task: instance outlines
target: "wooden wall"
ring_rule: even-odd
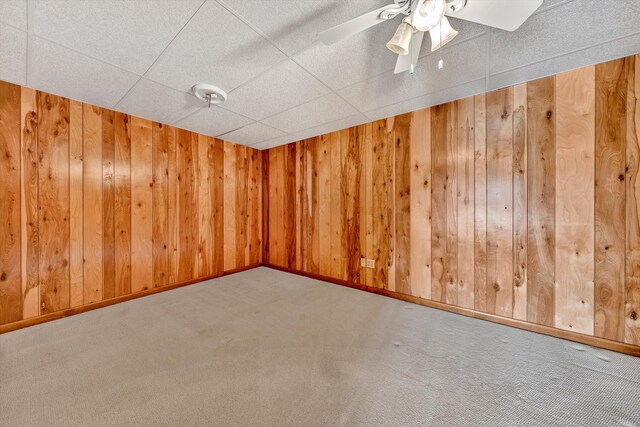
[[[0,259],[0,325],[15,322],[153,289],[214,276],[261,262],[262,200],[262,154],[257,150],[7,83],[0,82]]]
[[[263,256],[267,264],[382,289],[507,318],[640,346],[640,55],[585,68],[270,149],[264,156],[265,214],[269,221]],[[360,258],[375,259],[374,269],[360,267]]]

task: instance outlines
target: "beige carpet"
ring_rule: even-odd
[[[322,426],[406,426],[627,426],[640,425],[640,359],[473,319],[264,268],[260,268],[136,300],[0,336],[0,426],[88,425],[111,426],[259,425]]]

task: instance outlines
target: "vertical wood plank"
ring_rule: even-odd
[[[444,271],[445,289],[445,294],[444,299],[448,304],[459,305],[458,298],[458,208],[457,204],[458,184],[457,180],[458,176],[458,129],[457,125],[458,107],[458,101],[450,103],[448,111],[446,130],[446,151],[447,153],[446,162],[445,196],[446,200],[446,235]]]
[[[431,205],[432,209],[432,223],[431,242],[432,268],[431,299],[444,302],[446,297],[445,265],[447,245],[447,200],[446,196],[447,176],[447,139],[449,112],[452,104],[444,104],[432,107],[431,139],[432,181]]]
[[[365,249],[365,255],[366,259],[375,259],[373,247],[373,230],[374,226],[373,200],[373,173],[372,175],[374,140],[373,133],[374,123],[368,123],[365,125],[365,134],[364,149],[365,163],[363,167],[364,179],[362,179],[365,188],[364,191],[365,197],[360,196],[364,203],[364,210],[361,214],[361,220],[364,220],[364,228],[366,236]],[[374,276],[374,270],[366,267],[364,275],[365,279],[364,283],[368,286],[375,286],[373,278]]]
[[[554,76],[527,83],[527,167],[528,227],[527,260],[527,321],[552,326],[554,321],[555,231],[555,96],[555,81]]]
[[[358,126],[343,131],[343,138],[347,139],[342,155],[343,159],[343,179],[342,183],[343,193],[343,242],[347,244],[343,249],[343,258],[345,263],[346,277],[347,282],[359,284],[361,280],[360,272],[361,244],[360,240],[361,236],[360,231],[361,224],[360,209],[360,200],[363,196],[360,191],[362,179],[362,173],[363,159],[361,158],[364,127]]]
[[[372,208],[373,216],[373,257],[375,265],[373,276],[373,286],[384,289],[388,287],[389,278],[389,243],[391,234],[389,213],[390,209],[389,202],[389,193],[393,194],[393,189],[389,184],[389,169],[388,165],[391,160],[389,156],[393,147],[392,135],[387,126],[387,120],[379,120],[373,123],[373,153],[372,164],[373,186]]]
[[[247,149],[248,164],[249,172],[248,180],[249,186],[249,203],[248,210],[249,214],[248,237],[248,245],[249,251],[248,264],[256,264],[260,262],[261,242],[261,209],[260,202],[261,196],[260,192],[261,176],[261,152],[254,149]]]
[[[513,239],[512,235],[513,225],[513,88],[505,89],[488,93],[486,98],[487,106],[487,126],[486,130],[487,138],[487,312],[508,317],[512,317],[513,279]]]
[[[319,138],[318,161],[318,205],[319,227],[319,274],[326,276],[332,276],[332,248],[331,244],[332,240],[331,228],[332,224],[332,219],[331,215],[332,207],[332,193],[331,186],[332,182],[331,169],[332,165],[331,160],[331,135],[323,135]]]
[[[64,98],[38,92],[38,111],[39,115],[38,136],[39,180],[39,268],[41,315],[68,308],[70,304],[69,239],[69,101]],[[16,267],[20,263],[16,260]],[[20,123],[18,117],[16,123]]]
[[[270,220],[270,208],[269,203],[271,188],[269,182],[270,171],[269,164],[271,150],[262,151],[262,257],[262,263],[267,264],[271,263],[269,254],[270,248],[270,238],[269,234]]]
[[[409,152],[410,160],[409,164],[410,172],[410,232],[409,241],[411,290],[411,294],[418,297],[427,299],[431,298],[431,157],[431,109],[427,108],[413,112],[409,138],[410,142]]]
[[[102,126],[101,109],[83,103],[83,190],[84,204],[83,208],[84,268],[84,304],[90,303],[102,300],[103,278],[103,222],[102,217],[103,213],[102,158]]]
[[[624,340],[624,319],[625,239],[625,162],[626,136],[626,69],[624,59],[596,65],[596,176],[595,199],[595,243],[596,247],[595,284],[595,321],[594,332],[596,336],[619,341]]]
[[[306,185],[307,181],[306,176],[307,140],[302,140],[296,143],[296,187],[297,193],[296,202],[297,206],[296,213],[296,269],[303,271],[309,271],[308,265],[309,261],[309,229],[308,225],[309,221],[309,211],[308,194]]]
[[[69,202],[70,213],[69,217],[70,237],[69,241],[70,249],[69,267],[70,271],[70,307],[77,307],[83,305],[84,297],[83,252],[83,107],[81,102],[70,100],[69,105]]]
[[[103,143],[102,155],[103,215],[103,299],[109,299],[115,297],[115,239],[114,216],[115,193],[114,184],[115,142],[115,133],[114,122],[115,114],[112,110],[102,109],[102,145]]]
[[[411,204],[410,187],[411,181],[410,144],[412,121],[412,113],[407,113],[402,115],[396,116],[394,125],[395,167],[394,186],[395,226],[395,288],[396,292],[410,295],[415,292],[412,288],[410,275],[411,255],[410,251],[411,243],[410,221],[411,217]]]
[[[343,247],[342,238],[343,209],[342,170],[342,140],[341,131],[330,133],[330,202],[331,206],[330,211],[330,261],[331,265],[330,270],[330,276],[335,278],[344,279]]]
[[[199,231],[198,252],[198,277],[210,276],[213,272],[213,260],[214,228],[212,222],[213,217],[212,208],[213,197],[212,190],[212,184],[213,180],[210,174],[214,169],[214,138],[203,135],[198,135],[197,172],[198,212]]]
[[[474,165],[475,174],[474,179],[475,193],[474,197],[475,201],[474,218],[475,225],[474,240],[474,256],[475,260],[474,277],[474,308],[479,311],[486,312],[487,308],[487,271],[486,266],[487,252],[487,152],[486,129],[486,94],[474,96],[474,120],[475,124],[474,133],[475,158]]]
[[[114,171],[115,201],[114,210],[115,248],[115,296],[127,295],[131,293],[131,174],[131,139],[130,116],[117,112],[114,117],[115,147],[115,167]]]
[[[39,242],[38,231],[38,170],[37,127],[38,123],[37,112],[37,99],[35,90],[27,88],[21,88],[21,153],[21,242],[22,248],[21,252],[22,284],[22,319],[34,318],[39,315],[38,260]],[[82,275],[82,264],[80,264],[80,272]],[[82,171],[80,171],[80,179],[82,179]],[[76,266],[72,263],[71,268]],[[82,296],[79,301],[82,303]],[[74,221],[72,225],[77,225]]]
[[[0,324],[8,323],[23,319],[23,309],[21,275],[21,130],[21,90],[19,86],[4,82],[0,82],[0,154],[0,220]]]
[[[474,155],[474,124],[474,98],[467,98],[456,102],[457,112],[456,116],[457,140],[457,234],[457,274],[456,299],[459,306],[470,308],[474,308],[474,290],[475,238],[474,215],[474,178],[475,174]]]
[[[285,266],[289,268],[295,268],[296,264],[296,212],[297,208],[296,203],[296,144],[292,143],[284,146],[284,206],[284,225],[284,245],[283,250],[285,254],[284,259]]]
[[[527,315],[527,191],[527,84],[521,84],[514,87],[513,124],[514,163],[513,168],[513,222],[514,244],[513,269],[514,274],[513,281],[513,318],[526,321]]]
[[[153,287],[161,287],[169,284],[169,250],[170,246],[168,238],[169,232],[169,197],[169,153],[168,148],[170,139],[175,139],[175,132],[174,128],[157,123],[153,123],[152,130],[152,160],[153,166],[152,221],[153,243]]]
[[[229,234],[225,229],[225,204],[224,167],[225,158],[224,141],[216,138],[214,142],[213,201],[213,207],[214,215],[213,219],[214,231],[214,247],[213,270],[215,274],[224,271],[224,250],[225,252],[224,242]]]
[[[149,289],[153,286],[153,264],[152,260],[153,246],[152,211],[152,202],[153,172],[152,160],[153,156],[151,121],[132,117],[131,122],[131,246],[131,289],[133,293]]]
[[[591,335],[594,331],[594,308],[593,304],[594,292],[594,178],[595,131],[594,127],[595,113],[595,67],[591,66],[556,75],[556,240],[555,255],[556,259],[555,272],[555,327]]]
[[[179,172],[177,160],[177,155],[178,151],[177,144],[177,129],[165,125],[165,135],[167,139],[167,154],[168,176],[167,191],[168,189],[167,206],[167,222],[168,230],[167,234],[168,254],[168,273],[167,278],[168,284],[173,284],[178,282],[177,276],[179,260],[179,247],[180,241],[178,227],[179,182],[178,177]]]
[[[316,137],[308,141],[307,148],[307,171],[306,169],[307,183],[306,185],[309,192],[309,233],[310,248],[309,265],[309,271],[315,273],[319,273],[319,254],[320,250],[319,243],[320,239],[319,228],[319,183],[320,179],[319,170],[319,154],[321,150],[320,143],[320,138]]]
[[[626,221],[626,271],[625,294],[625,343],[640,345],[640,172],[640,55],[627,59],[627,97],[626,120],[627,141],[626,152],[627,173],[626,186],[626,206],[627,210]]]
[[[193,279],[198,271],[195,264],[197,241],[197,204],[195,188],[194,163],[194,148],[197,154],[197,142],[196,135],[191,132],[181,129],[177,129],[176,162],[178,174],[177,195],[177,225],[176,225],[178,241],[177,256],[177,281],[181,282]]]
[[[236,267],[246,266],[247,242],[248,194],[248,188],[247,184],[248,176],[248,168],[246,154],[246,147],[241,145],[235,145],[236,153]]]
[[[224,216],[224,227],[225,231],[224,248],[224,270],[230,270],[235,268],[237,263],[237,240],[236,236],[237,230],[237,207],[236,203],[237,199],[236,188],[237,163],[235,147],[234,144],[224,141],[224,199],[225,203]]]

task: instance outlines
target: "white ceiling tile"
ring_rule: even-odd
[[[188,91],[196,83],[208,83],[216,85],[228,92],[254,77],[265,71],[270,67],[286,59],[285,55],[240,20],[214,1],[208,1],[161,56],[148,73],[148,78],[182,91]]]
[[[37,89],[103,107],[112,108],[135,83],[138,77],[133,74],[113,66],[83,55],[75,51],[35,36],[29,35],[29,52],[28,85]]]
[[[259,149],[260,150],[264,150],[275,147],[291,143],[301,139],[294,135],[289,135],[285,134],[285,135],[255,144],[251,145],[251,148]]]
[[[489,76],[489,81],[488,90],[493,90],[533,80],[567,71],[573,69],[604,62],[623,57],[640,53],[640,33],[624,38],[556,57],[500,73]]]
[[[284,132],[259,122],[254,123],[239,129],[220,136],[223,139],[232,142],[244,145],[253,145],[268,140],[279,137],[284,136]]]
[[[26,85],[26,71],[27,33],[12,27],[0,25],[0,61],[0,80],[22,85]]]
[[[27,30],[27,0],[0,0],[0,23],[4,23],[23,30]]]
[[[308,129],[296,133],[296,136],[301,139],[305,139],[320,135],[366,123],[370,121],[365,115],[360,113],[350,116],[328,123]]]
[[[344,98],[361,111],[369,111],[453,86],[485,77],[486,73],[485,55],[488,33],[457,44],[428,55],[420,59],[413,75],[407,73],[395,74],[390,71],[372,79],[355,84],[339,91]],[[437,63],[441,57],[444,61],[444,70],[438,70]]]
[[[369,120],[373,121],[402,114],[413,111],[419,110],[427,107],[465,98],[482,93],[486,92],[486,79],[482,78],[468,83],[434,92],[374,110],[365,113]]]
[[[39,0],[32,3],[30,30],[36,34],[117,66],[138,74],[143,74],[199,7],[204,0],[153,0],[139,1],[117,0],[93,1],[61,0]]]
[[[210,136],[217,136],[221,134],[229,132],[252,123],[253,120],[220,107],[215,106],[211,108],[202,108],[189,116],[176,122],[175,125],[179,127]]]
[[[161,123],[170,124],[182,117],[184,117],[200,108],[204,108],[204,103],[199,100],[189,93],[177,91],[154,82],[142,78],[131,90],[127,95],[115,108],[121,111],[137,116],[153,120]]]
[[[588,0],[575,0],[570,2],[537,14],[528,19],[518,30],[511,32],[496,30],[492,32],[490,73],[494,74],[589,47],[601,43],[639,32],[638,22],[640,22],[640,2],[635,0],[598,1]]]
[[[318,33],[363,14],[393,2],[389,0],[303,0],[219,0],[248,22],[266,35],[288,54],[292,55],[311,45],[316,39]]]
[[[323,84],[294,62],[289,59],[284,62],[230,93],[223,107],[254,119],[259,120],[329,93],[329,89]]]
[[[262,122],[288,133],[294,134],[302,130],[314,127],[319,125],[337,120],[346,116],[351,116],[359,112],[333,92],[330,94],[275,115],[263,120]]]

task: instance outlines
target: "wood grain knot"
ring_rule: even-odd
[[[624,175],[622,174],[621,173],[618,177],[619,181],[623,181],[624,179]]]
[[[546,115],[547,119],[551,119],[552,115],[553,115],[552,111],[547,111]]]
[[[497,282],[493,284],[493,288],[496,292],[500,291],[500,287],[498,283]]]
[[[632,312],[630,315],[630,316],[633,320],[637,320],[638,316],[639,315],[635,312]]]
[[[0,281],[2,282],[6,281],[6,277],[7,277],[5,272],[2,272],[2,274],[0,274]]]

